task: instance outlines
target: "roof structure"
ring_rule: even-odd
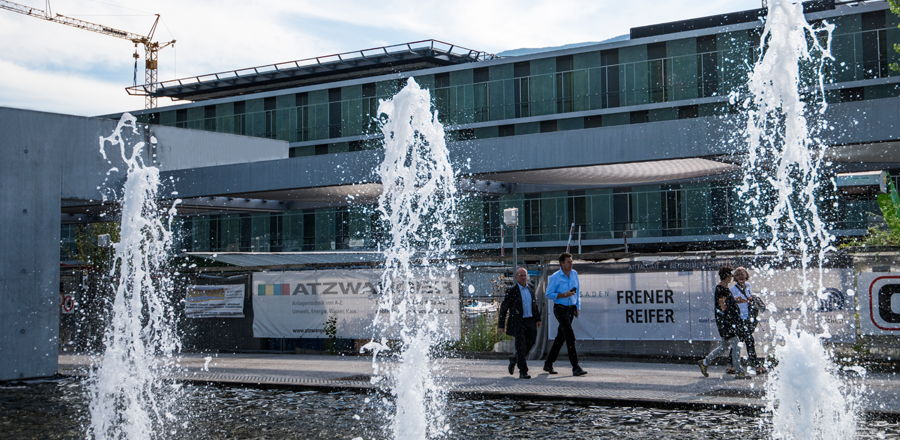
[[[177,79],[157,83],[155,92],[149,83],[126,88],[129,94],[150,94],[157,97],[167,97],[177,100],[197,101],[328,82],[442,66],[494,59],[496,55],[474,50],[437,40],[425,40],[303,59]]]

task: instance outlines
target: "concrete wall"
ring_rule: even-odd
[[[99,138],[108,136],[114,131],[117,121],[5,108],[0,108],[0,207],[0,341],[0,381],[56,374],[59,324],[59,281],[61,200],[99,200],[102,196],[100,186],[120,188],[124,179],[124,168],[117,151],[108,151],[109,163],[99,153]],[[159,140],[159,157],[169,169],[244,162],[260,157],[269,159],[289,156],[285,142],[165,127],[153,127],[152,131]],[[108,172],[115,166],[120,172]]]
[[[160,170],[164,171],[233,164],[280,159],[289,158],[289,144],[285,141],[274,140],[229,134],[176,128],[158,125],[153,125],[151,131],[158,141],[156,152]]]
[[[0,162],[0,262],[0,372],[0,380],[6,380],[55,374],[57,369],[58,303],[61,165],[62,159],[58,145],[48,140],[47,131],[30,132],[29,113],[0,108],[0,152],[4,158]]]

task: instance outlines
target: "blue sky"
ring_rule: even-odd
[[[56,0],[51,3],[54,12],[141,34],[148,32],[155,12],[163,16],[155,38],[160,41],[177,40],[176,46],[160,52],[160,76],[163,80],[431,38],[493,53],[524,47],[542,47],[589,41],[599,41],[628,32],[630,27],[754,8],[760,6],[760,0],[585,0],[528,1],[518,0],[443,1],[264,1],[235,0],[197,1]],[[0,105],[80,115],[95,115],[143,108],[143,98],[128,96],[123,89],[132,83],[134,45],[126,41],[6,11],[0,9]],[[45,9],[44,0],[17,0],[31,7]],[[137,81],[142,82],[144,71],[140,69]]]

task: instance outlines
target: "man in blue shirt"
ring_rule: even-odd
[[[528,275],[525,268],[519,267],[515,274],[516,284],[508,289],[499,311],[499,320],[498,329],[502,332],[505,328],[507,333],[515,338],[516,355],[509,357],[508,373],[513,375],[517,363],[521,379],[529,379],[526,357],[536,341],[537,329],[541,324],[541,314],[538,302],[533,294],[534,290],[528,283]],[[509,317],[507,322],[507,312]]]
[[[553,367],[563,343],[565,342],[570,363],[572,367],[574,376],[581,376],[588,373],[579,366],[575,344],[575,337],[572,325],[574,318],[578,316],[581,307],[580,294],[580,287],[577,273],[573,268],[573,262],[572,255],[568,253],[562,253],[559,258],[560,269],[549,277],[546,297],[554,302],[553,313],[559,324],[557,334],[544,365],[543,369],[550,374],[557,374]]]

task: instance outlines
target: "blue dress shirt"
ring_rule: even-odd
[[[579,311],[581,307],[580,296],[580,286],[577,272],[572,268],[568,277],[561,269],[550,276],[546,293],[547,298],[553,300],[555,304],[570,306],[575,305]],[[574,296],[559,298],[558,295],[567,292],[573,288],[577,289]]]
[[[527,287],[517,283],[521,295],[521,299],[523,308],[523,318],[528,318],[533,317],[533,314],[531,306],[532,297],[530,291]]]

